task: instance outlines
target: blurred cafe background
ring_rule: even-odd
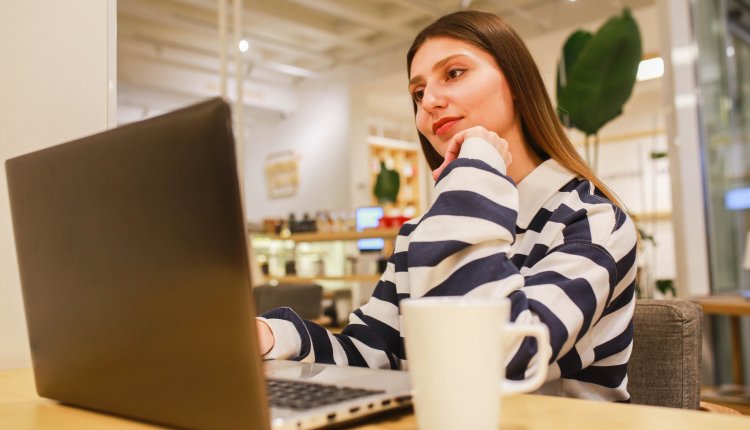
[[[220,94],[232,102],[239,170],[242,178],[259,307],[290,303],[306,316],[335,327],[345,323],[349,311],[363,303],[374,288],[400,225],[428,208],[434,181],[419,149],[405,71],[405,53],[418,30],[445,13],[467,8],[497,13],[520,33],[536,60],[555,104],[563,48],[570,35],[580,28],[593,34],[609,20],[629,14],[638,26],[641,56],[639,71],[620,115],[603,124],[593,136],[569,127],[570,138],[629,209],[642,235],[638,280],[639,297],[691,299],[708,296],[746,296],[750,308],[750,0],[109,0],[101,1],[69,0],[83,11],[93,9],[108,43],[84,55],[72,46],[87,41],[85,34],[44,32],[54,19],[41,14],[38,22],[18,23],[40,29],[37,36],[24,41],[3,39],[3,52],[25,61],[38,61],[40,74],[60,74],[31,92],[7,83],[31,78],[6,70],[2,81],[11,100],[70,104],[70,116],[87,120],[47,119],[52,125],[38,129],[5,121],[0,129],[2,159],[35,149],[20,138],[30,133],[49,144],[160,114]],[[705,398],[722,399],[743,413],[750,413],[750,368],[743,368],[750,360],[750,318],[708,311],[704,317],[703,380]],[[0,242],[0,369],[30,365],[5,185],[1,183]],[[5,103],[0,110],[0,119],[27,107]],[[49,69],[46,64],[51,57],[71,69]],[[91,76],[68,89],[69,76]],[[31,7],[7,1],[0,10]],[[45,119],[44,107],[36,115]]]

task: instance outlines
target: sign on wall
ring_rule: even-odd
[[[301,157],[295,151],[281,151],[269,154],[266,159],[265,170],[267,190],[269,198],[281,198],[294,196],[297,192],[299,184],[298,167],[298,161]]]

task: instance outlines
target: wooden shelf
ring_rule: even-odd
[[[666,136],[666,129],[656,128],[654,129],[648,129],[627,133],[601,136],[599,140],[600,144],[610,143],[622,141],[627,141],[646,138],[651,138],[655,136]],[[584,145],[584,140],[575,140],[571,139],[574,146],[580,147]]]
[[[672,220],[672,211],[657,211],[657,212],[653,212],[631,213],[630,215],[636,222],[641,221],[655,221]]]
[[[418,144],[396,145],[388,144],[381,139],[376,142],[371,135],[369,144],[370,182],[371,191],[376,183],[378,173],[380,169],[379,165],[381,161],[385,162],[400,175],[400,189],[395,203],[386,205],[386,215],[393,215],[390,209],[396,209],[400,215],[406,213],[408,217],[419,214],[421,207],[421,179],[420,175],[421,165],[421,155]],[[378,205],[377,201],[373,195],[371,204]]]
[[[343,241],[373,238],[382,238],[388,240],[394,240],[398,234],[399,228],[393,228],[391,229],[368,229],[361,231],[329,232],[303,233],[294,234],[285,237],[283,236],[269,235],[268,238],[275,240],[288,240],[296,242],[312,242],[335,241]]]
[[[276,281],[280,283],[296,284],[305,283],[311,283],[317,281],[337,281],[360,282],[376,282],[380,280],[380,275],[374,274],[376,275],[356,275],[334,276],[325,276],[325,275],[313,277],[290,276],[270,277],[269,275],[268,279]]]

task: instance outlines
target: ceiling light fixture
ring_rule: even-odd
[[[659,78],[663,76],[664,72],[664,64],[662,58],[658,57],[650,58],[651,59],[642,60],[639,64],[637,75],[636,77],[637,81],[642,81]]]
[[[247,40],[243,39],[239,42],[239,49],[241,52],[245,52],[248,51],[249,47],[249,43]]]
[[[268,61],[263,61],[258,63],[258,65],[267,69],[282,73],[289,75],[306,78],[313,78],[319,76],[318,72],[304,68],[286,64],[279,63]]]

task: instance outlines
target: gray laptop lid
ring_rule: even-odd
[[[218,98],[179,111],[8,160],[6,166],[16,245],[38,394],[70,404],[177,427],[204,429],[263,429],[269,426],[268,408],[265,401],[262,366],[256,342],[245,231],[228,105]]]

